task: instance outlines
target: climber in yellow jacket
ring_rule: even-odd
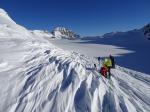
[[[103,66],[107,68],[108,74],[107,76],[109,79],[111,74],[110,73],[110,68],[112,67],[112,63],[110,58],[105,58],[103,64]]]

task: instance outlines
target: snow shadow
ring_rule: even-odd
[[[69,73],[68,77],[64,76],[60,90],[63,91],[68,87],[69,87],[70,84],[73,83],[76,75],[77,74],[74,69],[71,69],[70,73]]]
[[[27,103],[25,99],[27,97],[31,90],[36,80],[36,75],[40,72],[43,67],[42,63],[41,65],[40,63],[38,66],[34,68],[30,71],[27,72],[26,75],[29,76],[26,81],[23,87],[23,88],[19,94],[20,98],[19,99],[18,104],[16,108],[16,112],[20,112],[20,110],[24,110],[25,106],[26,108]]]
[[[119,54],[122,56],[119,56],[115,57],[116,61],[118,65],[123,66],[127,68],[128,68],[141,72],[145,73],[150,74],[150,68],[149,70],[150,62],[149,64],[150,51],[149,53],[150,47],[150,41],[145,38],[142,33],[136,30],[128,32],[121,32],[111,35],[107,35],[107,34],[103,36],[105,38],[95,37],[87,37],[80,39],[83,41],[79,42],[75,42],[75,43],[84,44],[99,44],[110,45],[117,46],[121,49],[129,50],[134,51],[133,53]]]
[[[35,81],[36,76],[35,78],[35,76],[40,72],[43,67],[42,63],[41,65],[40,63],[37,67],[32,70],[27,72],[27,75],[30,75],[27,80],[23,88],[23,92],[24,91],[29,88],[30,85],[34,85],[33,84]],[[21,91],[21,93],[22,93],[22,92]]]
[[[115,104],[115,100],[113,95],[109,92],[110,93],[106,92],[106,95],[105,93],[102,105],[102,112],[116,112],[115,107],[116,107]]]
[[[88,94],[86,89],[87,87],[86,81],[83,81],[80,86],[80,87],[77,91],[75,95],[74,104],[75,104],[75,108],[76,112],[90,112],[91,108],[91,103],[89,98],[90,98],[89,94]]]
[[[47,50],[43,53],[48,54],[50,54],[51,51],[49,50]]]
[[[49,93],[48,98],[49,101],[53,99],[51,98],[54,98],[56,95],[57,97],[57,91],[58,93],[59,86],[58,86],[53,90],[51,90],[53,91]]]
[[[128,110],[125,104],[125,102],[123,98],[123,97],[118,98],[122,101],[118,103],[120,104],[119,105],[122,111],[123,112],[128,112]]]

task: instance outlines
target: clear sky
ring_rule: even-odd
[[[29,29],[42,29],[51,31],[54,27],[61,26],[63,26],[72,30],[84,36],[99,35],[113,31],[126,31],[132,29],[139,28],[146,24],[150,22],[150,0],[0,0],[0,7],[6,10],[13,20],[17,23],[24,26]]]

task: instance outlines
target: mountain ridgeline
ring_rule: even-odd
[[[143,27],[144,34],[147,39],[150,40],[150,23],[146,25]]]
[[[42,30],[35,30],[31,31],[31,33],[39,37],[39,36],[42,37],[46,37],[58,39],[75,39],[80,38],[80,35],[77,34],[71,30],[68,29],[63,27],[56,27],[55,29],[50,32],[51,31],[44,30],[46,31]]]
[[[55,28],[52,32],[53,36],[56,38],[62,38],[73,39],[81,37],[72,31],[63,27],[59,27]]]

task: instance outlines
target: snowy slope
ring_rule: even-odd
[[[133,52],[125,54],[121,54],[123,55],[120,57],[116,57],[117,63],[122,66],[133,69],[137,71],[138,71],[150,74],[150,70],[149,68],[150,64],[148,60],[149,60],[150,55],[149,51],[150,47],[150,42],[144,35],[144,33],[142,29],[138,29],[140,30],[133,30],[125,32],[119,32],[106,34],[104,35],[100,38],[86,38],[82,40],[85,41],[80,43],[85,44],[92,44],[101,45],[99,44],[110,45],[117,46],[126,50],[133,51]]]
[[[48,31],[38,30],[34,30],[30,32],[35,36],[40,37],[53,38],[54,36],[50,33]]]
[[[49,43],[42,43],[38,41],[34,43],[28,42],[17,42],[15,39],[14,43],[9,42],[10,46],[3,52],[2,48],[3,54],[1,57],[0,72],[0,89],[1,87],[0,96],[1,101],[0,108],[0,112],[30,112],[34,111],[39,112],[65,112],[63,111],[70,112],[82,112],[86,111],[93,112],[97,112],[101,111],[108,110],[112,112],[149,112],[150,110],[149,106],[150,98],[149,92],[150,90],[149,83],[150,85],[150,76],[145,74],[138,73],[133,71],[122,68],[118,68],[111,71],[113,75],[110,81],[101,76],[98,72],[93,69],[93,65],[92,63],[94,60],[88,58],[83,55],[78,54],[74,52],[70,52],[64,51],[55,47]],[[8,42],[6,40],[1,47],[7,46]],[[12,45],[15,43],[15,46]],[[8,55],[11,53],[11,56]]]
[[[15,23],[4,10],[0,8],[0,38],[5,38],[9,37],[14,38],[20,38],[24,39],[30,36],[30,32],[28,30],[23,27]]]
[[[93,43],[89,44],[91,43],[87,44],[89,43],[84,44],[84,42],[87,42],[83,40],[83,41],[79,39],[73,40],[67,40],[61,39],[63,40],[50,39],[46,39],[48,40],[55,45],[60,48],[65,49],[63,50],[75,51],[82,54],[88,55],[90,57],[106,57],[110,55],[108,54],[111,54],[115,56],[121,56],[123,54],[133,53],[133,51],[124,49],[124,48],[116,46],[110,45],[100,44],[98,45]]]
[[[90,58],[84,55],[74,52],[66,51],[59,48],[51,44],[49,40],[47,40],[43,37],[34,35],[24,28],[20,27],[20,25],[16,31],[14,29],[8,28],[2,25],[0,32],[4,34],[0,34],[0,90],[0,101],[1,99],[0,108],[0,112],[104,112],[108,110],[110,112],[150,112],[150,97],[149,93],[150,89],[150,76],[146,74],[141,73],[117,66],[117,68],[111,70],[112,75],[111,80],[106,79],[99,74],[93,67],[93,63],[96,63],[98,67],[97,61],[93,58]]]
[[[71,51],[75,51],[81,53],[81,54],[85,54],[91,57],[108,57],[111,53],[111,55],[115,56],[116,61],[118,65],[138,71],[145,73],[150,74],[150,70],[149,68],[150,64],[148,60],[149,60],[150,55],[149,51],[150,47],[150,42],[144,35],[143,29],[139,29],[141,30],[133,30],[125,32],[114,32],[108,33],[102,36],[92,37],[85,37],[81,39],[75,40],[58,40],[50,39],[51,42],[57,46],[63,49]]]
[[[6,12],[2,9],[0,9],[0,24],[14,25],[16,25],[16,23],[8,16],[7,12]]]

